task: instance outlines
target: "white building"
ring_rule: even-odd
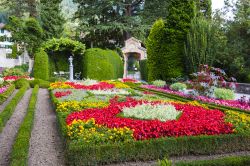
[[[8,30],[4,29],[5,24],[1,23],[0,24],[0,51],[1,51],[0,55],[5,57],[7,58],[12,52],[12,45],[15,44],[11,41],[11,37],[12,37],[10,32]]]
[[[29,72],[31,71],[33,64],[33,60],[30,59],[26,50],[25,50],[23,54],[16,59],[11,58],[12,51],[12,47],[14,43],[12,40],[12,37],[11,32],[10,32],[4,28],[5,24],[1,23],[0,24],[0,67],[9,68],[16,67],[14,66],[19,66],[25,64],[29,64]]]

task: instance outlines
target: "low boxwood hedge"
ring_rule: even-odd
[[[18,133],[13,146],[12,149],[11,156],[11,160],[10,165],[13,166],[28,165],[29,147],[30,138],[33,126],[34,117],[36,105],[37,97],[39,89],[39,87],[40,86],[36,85],[32,92],[32,93],[27,111],[27,113],[18,131]]]
[[[9,87],[4,93],[0,94],[0,105],[4,103],[11,94],[12,94],[15,89],[15,85],[13,84],[9,86]]]
[[[74,142],[67,139],[66,130],[66,124],[65,119],[68,113],[63,113],[57,112],[57,118],[62,136],[65,144],[65,148],[66,160],[68,165],[99,165],[113,163],[117,163],[129,161],[145,161],[161,159],[165,157],[166,155],[171,156],[196,155],[204,155],[226,153],[238,151],[243,151],[250,150],[250,135],[245,134],[245,135],[236,134],[224,135],[207,136],[207,135],[200,136],[180,137],[177,138],[173,137],[168,137],[156,139],[147,140],[143,141],[135,141],[131,143],[127,144],[122,143],[118,144],[92,145],[91,146],[83,144],[82,142]],[[57,102],[51,91],[51,97],[54,104]]]
[[[231,157],[226,157],[218,159],[208,160],[200,160],[189,162],[179,162],[174,165],[179,166],[249,166],[250,164],[250,156],[235,156]]]
[[[23,86],[22,89],[21,87],[17,93],[8,104],[0,114],[0,132],[1,134],[2,130],[9,119],[15,110],[15,109],[17,105],[24,95],[26,91],[29,87],[30,86]]]

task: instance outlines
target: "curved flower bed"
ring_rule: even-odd
[[[235,100],[226,100],[210,98],[203,96],[193,96],[184,94],[183,92],[173,91],[169,89],[165,89],[159,88],[153,85],[143,85],[140,87],[145,88],[155,90],[162,92],[178,95],[184,97],[193,98],[194,100],[198,100],[209,103],[213,103],[219,105],[227,106],[229,107],[238,108],[244,110],[250,111],[250,106],[248,104],[240,103],[239,101]]]
[[[75,112],[69,115],[66,120],[67,125],[71,125],[73,121],[78,120],[88,120],[94,117],[96,124],[105,126],[109,128],[121,128],[126,127],[134,131],[133,135],[136,140],[143,140],[153,138],[157,138],[169,136],[177,136],[206,135],[211,135],[226,134],[233,133],[233,129],[232,124],[224,121],[225,114],[218,110],[209,110],[202,107],[192,105],[188,104],[175,103],[171,103],[176,109],[182,111],[182,116],[177,120],[171,120],[164,122],[157,120],[141,120],[129,118],[123,118],[116,116],[122,112],[123,107],[134,107],[137,105],[150,102],[144,101],[139,101],[132,99],[128,99],[124,102],[118,103],[116,99],[112,99],[108,107],[100,109],[87,109],[80,112]],[[151,104],[158,104],[161,102],[151,102]]]
[[[76,89],[93,90],[100,90],[111,89],[115,87],[115,85],[104,82],[100,82],[96,84],[92,85],[84,85],[79,83],[69,82],[57,82],[55,83],[51,83],[50,85],[50,89]]]

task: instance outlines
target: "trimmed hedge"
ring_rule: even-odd
[[[30,81],[29,82],[31,87],[33,88],[37,85],[41,88],[46,88],[44,89],[49,88],[50,82],[43,80],[39,79],[35,79]]]
[[[19,79],[15,81],[14,82],[16,89],[19,89],[25,86],[30,87],[29,81],[24,78],[20,78],[22,79]]]
[[[10,85],[10,86],[4,93],[0,94],[0,104],[3,104],[7,99],[13,92],[15,89],[15,85],[14,84]]]
[[[200,160],[189,162],[179,162],[174,165],[179,166],[245,166],[250,165],[250,156],[235,156],[231,157],[227,157],[218,159],[208,160]]]
[[[141,60],[140,63],[140,69],[141,75],[141,79],[145,81],[148,81],[148,73],[147,60]]]
[[[23,86],[17,93],[4,109],[0,114],[0,132],[1,134],[2,130],[7,122],[10,118],[13,113],[14,112],[17,105],[24,95],[26,91],[29,87],[27,86]]]
[[[12,148],[10,165],[13,166],[28,165],[29,148],[29,144],[32,130],[33,127],[34,117],[36,106],[37,97],[39,89],[39,87],[40,86],[36,85],[32,92],[32,93],[27,111],[27,113],[18,131],[18,133],[13,146]]]
[[[86,78],[101,80],[105,80],[121,78],[123,74],[123,63],[119,55],[115,51],[109,50],[105,50],[98,48],[91,48],[86,51],[84,56],[83,65],[83,76]]]
[[[39,79],[48,80],[49,78],[49,59],[47,54],[44,50],[40,49],[40,51],[36,53],[35,52],[34,68],[34,78]]]
[[[65,146],[65,150],[67,165],[100,165],[104,164],[124,162],[129,161],[147,161],[161,159],[167,155],[172,156],[195,155],[204,155],[226,153],[240,151],[250,150],[250,135],[238,135],[234,134],[228,135],[202,136],[178,137],[179,138],[172,137],[168,137],[156,139],[147,140],[143,141],[136,141],[131,143],[125,144],[120,143],[120,144],[92,145],[85,145],[80,142],[75,142],[67,140],[66,129],[66,124],[65,119],[68,113],[63,113],[57,112],[57,118],[59,125],[60,130],[64,140]],[[51,91],[51,98],[55,106],[57,101]]]

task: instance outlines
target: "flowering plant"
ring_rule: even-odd
[[[67,91],[57,92],[54,94],[56,98],[59,98],[70,95],[71,93],[72,95],[72,91],[68,90]]]
[[[124,107],[122,110],[123,116],[126,117],[132,117],[140,119],[148,119],[146,120],[152,119],[150,120],[156,119],[161,121],[174,120],[181,114],[181,111],[177,111],[174,106],[167,104],[155,104],[155,105],[150,103],[144,104],[145,103],[141,104],[140,104],[133,107]]]
[[[162,80],[156,80],[151,83],[157,87],[164,87],[166,84],[166,82]]]
[[[108,106],[108,103],[100,101],[96,102],[89,102],[81,101],[83,102],[75,101],[68,101],[64,102],[61,102],[57,104],[57,106],[56,111],[59,112],[73,112],[80,111],[85,108],[103,108]]]
[[[4,81],[15,81],[22,78],[29,80],[33,80],[33,78],[31,78],[28,76],[5,76],[4,79]]]
[[[73,140],[80,140],[86,142],[84,143],[99,144],[113,143],[120,142],[130,142],[134,140],[133,137],[133,131],[126,127],[118,128],[108,128],[104,126],[96,124],[94,119],[92,118],[88,120],[74,120],[71,124],[67,125],[67,133],[70,139]]]
[[[191,87],[197,91],[199,95],[208,96],[208,97],[212,97],[214,93],[214,89],[217,87],[218,88],[228,88],[234,90],[235,90],[236,86],[236,79],[232,77],[230,78],[229,79],[224,71],[224,70],[217,68],[211,67],[207,65],[200,65],[199,70],[197,73],[194,73],[190,75],[194,78],[192,80],[187,82]],[[228,81],[229,83],[225,82]]]
[[[53,90],[54,89],[76,89],[93,90],[100,90],[111,89],[115,87],[113,86],[115,85],[104,82],[100,82],[96,84],[92,85],[84,85],[80,83],[68,82],[54,82],[56,83],[51,83],[49,89]]]
[[[186,84],[182,83],[175,83],[171,85],[170,88],[171,89],[177,91],[182,91],[186,89],[187,88]]]
[[[190,104],[171,103],[175,108],[177,110],[182,110],[182,116],[177,120],[171,120],[164,122],[157,120],[142,120],[129,118],[125,118],[117,117],[118,114],[121,113],[124,107],[132,107],[143,103],[147,103],[147,101],[139,101],[132,99],[128,99],[124,102],[118,102],[116,97],[110,101],[110,105],[108,107],[100,109],[86,109],[82,111],[72,113],[66,118],[66,122],[69,126],[75,120],[88,120],[94,117],[96,124],[105,126],[109,128],[120,128],[125,127],[129,128],[134,131],[133,135],[136,140],[140,140],[170,136],[179,136],[202,135],[209,135],[224,134],[228,134],[233,132],[232,128],[232,124],[224,121],[225,114],[218,110],[209,110],[202,107],[190,105]],[[152,104],[156,104],[161,102],[151,102]]]
[[[126,90],[122,89],[109,89],[107,90],[94,90],[88,91],[91,93],[95,95],[128,95],[131,93]]]
[[[127,82],[134,83],[138,83],[140,82],[134,79],[128,78],[124,78],[120,80],[125,83]]]
[[[0,87],[0,94],[4,93],[8,88],[8,86],[2,86],[4,87]]]

